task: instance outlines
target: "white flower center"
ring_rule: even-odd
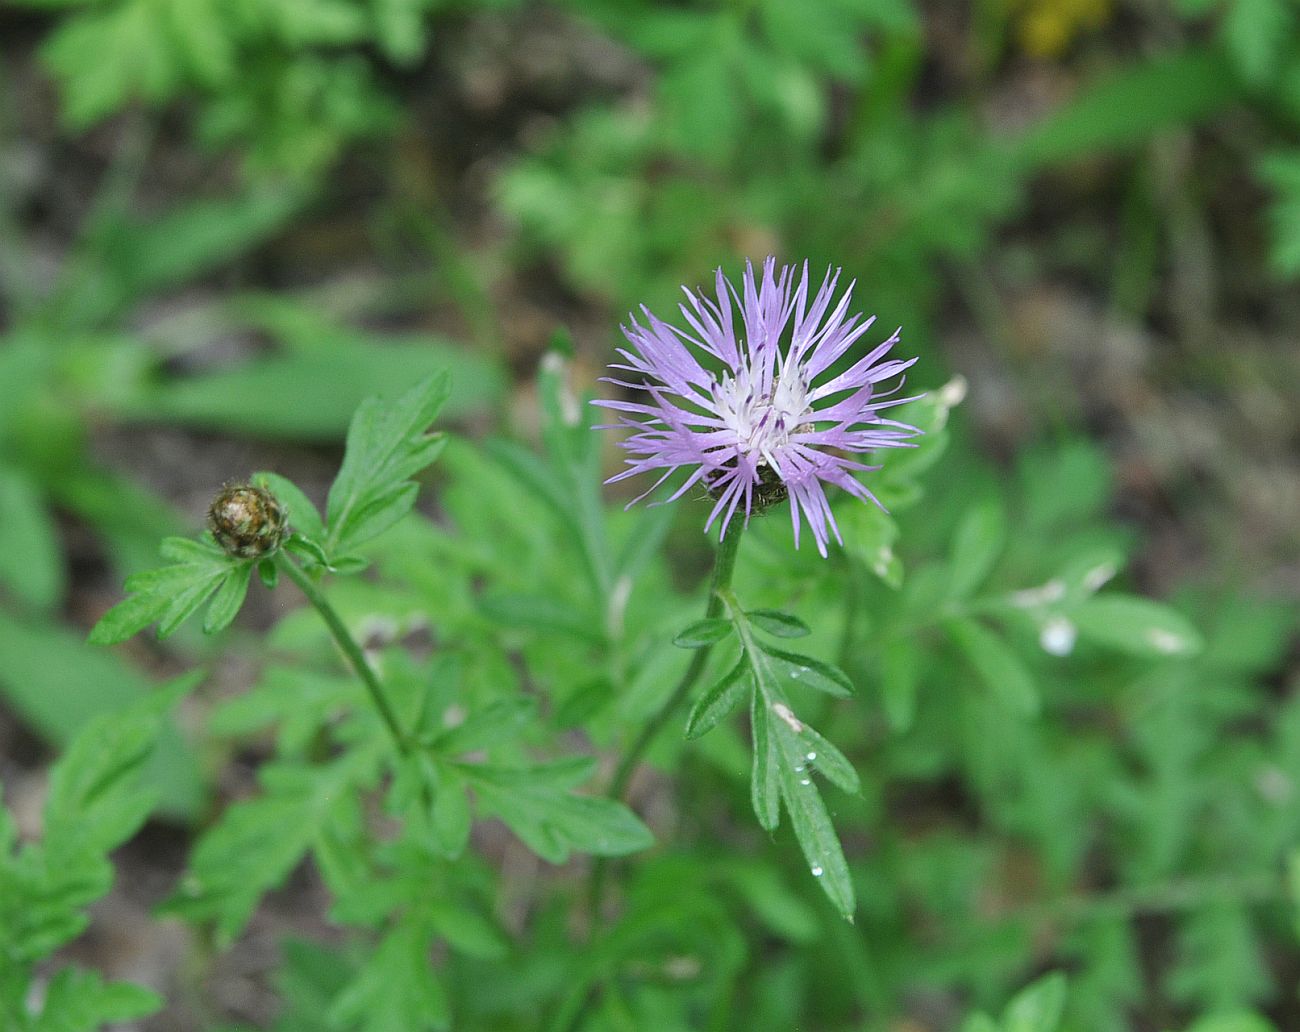
[[[797,369],[784,377],[775,378],[769,393],[761,392],[750,369],[746,366],[734,377],[725,377],[713,387],[715,411],[727,427],[736,433],[738,450],[745,455],[759,454],[770,466],[778,466],[773,455],[788,444],[790,433],[809,421],[811,414],[807,399],[808,389]]]

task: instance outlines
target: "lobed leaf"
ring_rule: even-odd
[[[395,523],[412,508],[418,488],[410,479],[434,461],[444,444],[442,436],[425,433],[450,393],[446,374],[434,374],[392,403],[372,396],[361,403],[350,424],[342,466],[328,494],[326,510],[327,535],[324,544],[329,555],[349,552]]]

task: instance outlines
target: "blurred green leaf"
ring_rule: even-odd
[[[1031,676],[1016,654],[1004,641],[975,621],[966,619],[950,619],[945,624],[952,638],[965,655],[977,674],[991,693],[1011,711],[1026,716],[1036,715],[1041,705],[1038,692]]]
[[[1019,161],[1030,168],[1066,161],[1101,151],[1130,147],[1144,142],[1160,129],[1199,121],[1237,100],[1241,94],[1225,56],[1215,49],[1188,49],[1163,54],[1113,73],[1082,89],[1078,95],[1009,145]]]
[[[7,588],[17,599],[42,610],[48,610],[56,604],[64,589],[63,560],[53,521],[35,484],[20,470],[0,465],[0,528],[3,532],[3,544],[0,548],[0,587]]]
[[[1113,593],[1107,593],[1084,600],[1070,613],[1082,637],[1102,645],[1139,656],[1154,657],[1192,656],[1202,650],[1204,642],[1199,632],[1186,618],[1169,606],[1144,598]]]

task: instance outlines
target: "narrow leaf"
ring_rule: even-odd
[[[784,638],[796,638],[805,636],[811,633],[810,628],[802,621],[793,615],[772,609],[761,609],[746,612],[746,617],[759,629],[773,636]]]
[[[247,562],[229,569],[215,594],[205,616],[204,625],[205,633],[212,634],[225,628],[233,621],[243,603],[247,593],[254,564]]]
[[[815,689],[839,698],[849,697],[853,690],[852,682],[845,673],[838,668],[807,656],[787,652],[765,645],[760,645],[762,652],[776,661],[774,672],[780,679],[780,685],[796,684]]]
[[[685,734],[688,739],[698,738],[710,731],[741,704],[750,688],[747,659],[742,656],[734,666],[725,674],[702,696],[696,701],[688,718]]]
[[[761,692],[754,691],[751,701],[751,724],[753,740],[753,763],[751,775],[751,795],[752,805],[760,826],[769,831],[775,830],[779,823],[779,801],[778,764],[776,746],[772,733],[771,721]]]
[[[718,618],[710,618],[697,621],[689,625],[674,638],[673,644],[683,649],[696,649],[709,646],[726,638],[732,631],[732,625],[729,620]]]

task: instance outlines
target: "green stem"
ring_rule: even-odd
[[[624,795],[631,777],[644,754],[687,697],[703,670],[713,646],[706,646],[694,651],[692,660],[673,692],[642,729],[616,770],[608,794],[610,798],[619,799]],[[723,608],[723,594],[730,589],[743,525],[736,524],[721,540],[715,560],[705,618],[715,618],[721,615]]]
[[[620,762],[611,782],[606,796],[616,800],[622,799],[635,770],[654,741],[686,699],[704,669],[712,646],[696,649],[690,664],[670,696],[644,726]],[[706,609],[705,618],[715,618],[721,615],[723,608],[723,596],[730,588],[744,524],[734,524],[721,540],[716,554]],[[599,913],[606,871],[606,861],[598,858],[593,869],[590,897],[591,910],[593,918]]]
[[[408,742],[384,693],[382,685],[359,645],[352,636],[335,610],[328,602],[314,581],[288,556],[281,552],[279,566],[299,588],[324,621],[337,644],[364,685],[376,709],[383,720],[400,754],[404,756],[409,752]]]

